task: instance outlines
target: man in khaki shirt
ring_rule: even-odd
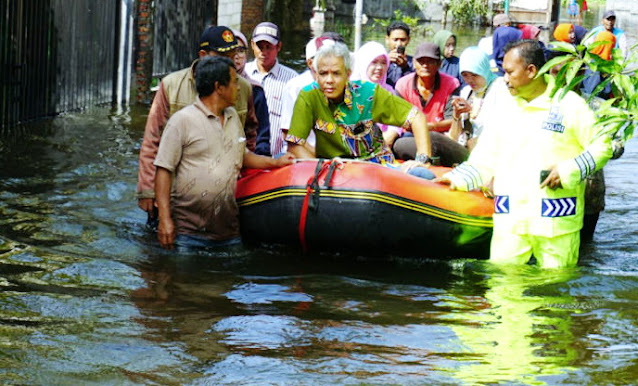
[[[198,96],[195,103],[178,111],[169,119],[162,137],[154,164],[157,168],[155,180],[155,194],[159,215],[158,239],[162,247],[172,249],[176,242],[184,246],[219,246],[240,243],[238,209],[235,199],[236,181],[242,166],[253,168],[270,168],[284,166],[294,162],[294,157],[288,154],[276,159],[254,154],[246,148],[246,139],[236,110],[232,107],[236,102],[238,90],[238,75],[231,60],[224,57],[205,57],[196,66],[195,79]]]
[[[195,67],[200,59],[196,59],[190,67],[174,72],[163,78],[150,110],[140,151],[137,193],[138,206],[149,214],[149,225],[157,222],[157,216],[154,195],[154,184],[156,169],[153,163],[157,153],[161,136],[167,121],[171,116],[184,107],[193,103],[197,96],[194,73]],[[231,58],[237,53],[238,44],[235,36],[229,28],[222,26],[207,27],[201,35],[198,54],[200,58],[211,56],[223,56]],[[251,84],[246,80],[240,77],[238,98],[234,105],[245,133],[247,147],[251,150],[255,150],[258,124],[255,114]],[[270,144],[265,144],[267,149]]]

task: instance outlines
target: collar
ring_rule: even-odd
[[[435,75],[434,87],[432,91],[433,93],[440,88],[441,82],[441,77],[439,72],[438,69]],[[415,72],[414,74],[413,83],[413,87],[416,92],[418,93],[418,87],[417,83],[418,81],[418,77]]]
[[[263,74],[264,77],[270,74],[272,76],[276,78],[278,78],[281,70],[281,66],[277,58],[274,65],[267,73]],[[251,62],[252,64],[250,72],[249,76],[250,75],[258,75],[262,74],[259,70],[255,59]]]
[[[344,91],[344,100],[340,103],[337,105],[345,104],[346,107],[350,110],[352,110],[353,104],[353,90],[354,86],[349,80],[346,85],[346,87]],[[330,106],[330,102],[323,92],[322,93],[322,94],[326,103],[326,105]],[[322,91],[319,88],[320,92]]]
[[[203,103],[199,97],[200,96],[197,96],[195,102],[193,103],[195,107],[199,109],[201,111],[209,118],[213,118],[219,120],[220,117],[216,115]],[[225,108],[223,111],[224,120],[226,121],[233,116],[230,112],[229,108]]]
[[[519,106],[527,108],[534,108],[545,109],[549,108],[552,104],[555,97],[557,97],[560,92],[560,90],[557,91],[553,99],[551,96],[552,91],[555,86],[555,82],[553,77],[548,74],[543,75],[545,82],[547,86],[544,92],[529,102],[522,97],[516,96],[514,98]]]

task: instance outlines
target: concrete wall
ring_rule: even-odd
[[[241,25],[242,21],[242,0],[219,0],[218,7],[218,18],[217,25],[224,25],[231,28],[239,29]]]
[[[628,41],[628,46],[630,47],[638,42],[638,1],[634,0],[607,0],[605,9],[610,10],[614,10],[616,13],[616,27],[623,29],[627,33]]]

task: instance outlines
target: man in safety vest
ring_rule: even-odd
[[[533,254],[539,266],[551,268],[575,266],[577,262],[580,242],[579,231],[583,225],[585,179],[597,170],[601,169],[612,155],[611,139],[609,135],[603,135],[596,126],[594,115],[584,100],[573,92],[569,92],[560,100],[557,93],[552,98],[553,80],[549,75],[536,77],[545,62],[542,49],[536,40],[521,40],[508,44],[503,64],[505,72],[504,78],[510,93],[503,90],[496,96],[501,104],[502,114],[487,120],[485,130],[468,160],[441,178],[440,182],[449,182],[452,188],[463,190],[476,190],[494,178],[494,230],[491,245],[490,260],[503,264],[526,264]]]

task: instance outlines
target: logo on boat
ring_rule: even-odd
[[[576,197],[566,197],[568,198],[550,199],[542,199],[542,206],[541,213],[542,217],[561,217],[575,215],[576,211]]]
[[[509,213],[510,208],[509,207],[509,196],[495,196],[494,201],[494,208],[495,214],[505,214]]]

